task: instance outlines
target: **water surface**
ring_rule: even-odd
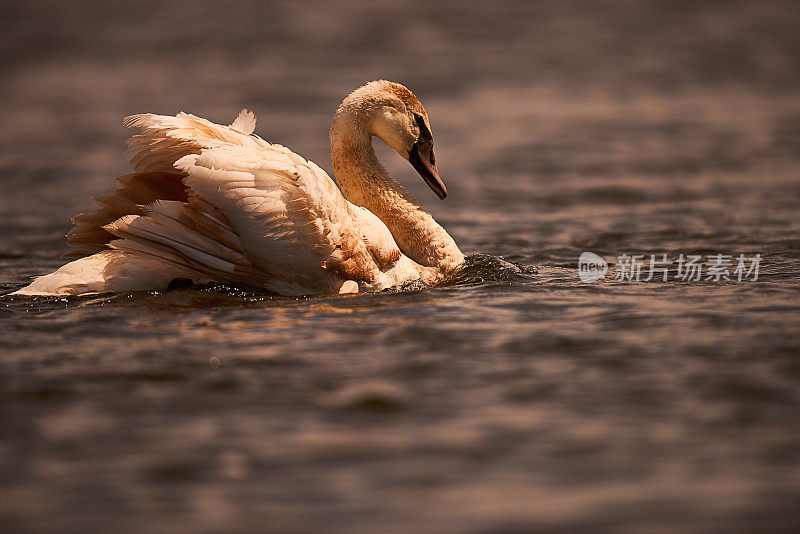
[[[151,2],[56,4],[31,2],[6,7],[0,101],[0,292],[7,293],[62,264],[68,220],[128,169],[121,157],[124,114],[186,111],[229,123],[245,105],[259,114],[258,135],[290,147],[328,169],[327,129],[333,111],[344,94],[371,78],[403,81],[419,95],[430,114],[448,199],[440,203],[402,159],[383,147],[379,151],[391,172],[420,198],[470,256],[470,267],[440,288],[293,300],[219,286],[68,299],[4,297],[0,308],[0,520],[13,532],[264,532],[515,532],[546,531],[793,532],[800,495],[800,216],[800,13],[792,3],[527,3],[442,2],[423,7],[404,2],[290,5]],[[577,260],[587,250],[614,262],[621,254],[759,254],[763,257],[757,282],[615,282],[580,283]]]

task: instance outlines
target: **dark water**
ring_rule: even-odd
[[[288,146],[328,168],[327,129],[333,111],[347,91],[377,76],[404,82],[419,95],[431,115],[442,173],[451,195],[440,203],[397,155],[381,150],[392,173],[419,196],[471,257],[471,265],[447,285],[427,290],[296,300],[219,287],[74,299],[2,298],[0,307],[0,530],[11,532],[599,532],[795,532],[800,522],[800,14],[795,2],[638,2],[508,2],[219,4],[188,2],[3,3],[0,93],[0,293],[60,265],[68,219],[127,169],[121,156],[124,114],[187,111],[226,123],[245,105],[259,113],[258,134]],[[577,260],[587,250],[613,261],[621,254],[761,254],[759,279],[740,282],[614,282],[580,283]]]

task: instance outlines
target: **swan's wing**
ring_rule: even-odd
[[[193,273],[192,280],[207,279],[230,283],[267,287],[283,293],[294,294],[304,289],[298,286],[272,284],[269,276],[254,266],[247,258],[240,238],[223,215],[211,205],[197,198],[189,202],[164,201],[160,200],[144,207],[145,215],[126,215],[105,226],[106,230],[117,238],[108,243],[111,249],[158,259]]]
[[[175,172],[174,165],[177,160],[189,154],[199,154],[201,150],[229,146],[240,146],[255,149],[261,148],[286,153],[292,153],[283,146],[269,143],[252,134],[256,124],[256,116],[248,110],[242,110],[236,120],[229,126],[223,126],[193,115],[181,112],[174,116],[143,114],[125,117],[125,126],[141,128],[142,132],[131,137],[127,142],[128,148],[125,154],[136,172],[156,171]]]
[[[132,173],[116,179],[116,188],[94,198],[98,206],[94,210],[76,215],[72,220],[74,225],[67,235],[67,243],[74,248],[63,257],[79,258],[90,255],[109,248],[109,243],[115,237],[103,227],[126,215],[142,215],[146,213],[144,206],[160,200],[188,201],[187,188],[182,182],[183,176],[176,172],[156,172]]]
[[[221,126],[185,113],[172,117],[145,114],[126,118],[127,125],[142,127],[142,133],[129,139],[127,154],[137,173],[118,179],[118,188],[97,199],[100,208],[77,217],[68,240],[82,257],[20,291],[38,291],[42,294],[75,294],[110,290],[151,289],[165,288],[172,276],[186,277],[196,281],[217,280],[259,285],[287,294],[357,290],[355,281],[375,285],[381,274],[380,268],[395,255],[393,241],[382,223],[369,213],[355,212],[325,171],[282,146],[270,144],[251,134],[255,125],[255,115],[244,110],[230,126]],[[387,246],[384,234],[389,235],[391,246]]]
[[[193,115],[181,113],[174,117],[149,114],[136,115],[126,118],[126,125],[142,128],[142,133],[129,139],[127,155],[136,171],[182,172],[190,175],[184,181],[214,205],[225,200],[231,213],[226,215],[238,225],[236,230],[249,235],[247,248],[264,267],[275,268],[274,261],[296,261],[295,267],[305,271],[313,265],[318,268],[321,256],[325,268],[354,280],[370,279],[374,274],[376,258],[381,267],[395,255],[387,246],[372,247],[372,242],[383,242],[375,239],[364,241],[358,217],[354,217],[337,186],[324,171],[281,145],[269,143],[252,134],[256,123],[255,114],[244,109],[230,126],[222,126]],[[252,174],[241,187],[219,188],[235,176],[226,171]],[[252,227],[254,202],[266,211],[255,218],[264,226],[275,224],[272,229]],[[237,194],[250,195],[247,199],[232,200]],[[282,205],[291,200],[292,205]],[[284,275],[291,275],[291,268]]]
[[[72,248],[64,257],[80,258],[110,248],[109,242],[115,238],[104,226],[126,215],[145,215],[144,206],[160,200],[188,201],[187,189],[182,181],[185,175],[174,168],[174,162],[188,154],[199,154],[202,149],[231,145],[289,151],[279,145],[272,145],[251,134],[257,124],[254,113],[244,109],[230,126],[222,126],[191,114],[180,113],[176,116],[164,116],[152,114],[144,114],[126,117],[125,124],[142,128],[142,133],[131,137],[127,142],[128,148],[126,155],[137,172],[117,178],[116,188],[94,198],[98,206],[93,210],[77,215],[73,219],[74,226],[67,235],[67,242]]]
[[[229,144],[185,156],[175,163],[176,168],[187,174],[184,182],[191,192],[214,206],[224,215],[240,238],[247,258],[254,265],[272,277],[287,281],[295,281],[319,290],[336,289],[343,279],[372,283],[380,273],[379,266],[365,244],[361,227],[335,183],[318,166],[287,150]]]

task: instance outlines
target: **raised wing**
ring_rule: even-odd
[[[176,172],[162,172],[132,173],[116,179],[116,188],[94,198],[98,206],[95,210],[79,214],[72,218],[74,225],[67,235],[67,242],[73,248],[64,257],[77,258],[84,257],[108,249],[110,241],[114,239],[114,235],[107,230],[105,226],[126,215],[142,215],[146,213],[145,206],[159,200],[188,201],[187,187],[182,182],[183,176]]]
[[[340,191],[323,170],[292,152],[229,145],[203,151],[198,155],[188,155],[176,162],[176,167],[187,174],[184,182],[192,192],[218,209],[227,219],[240,237],[247,257],[251,263],[276,279],[299,282],[310,287],[322,287],[340,284],[342,278],[371,284],[380,273],[379,266],[365,244],[361,228]]]
[[[116,179],[116,188],[94,198],[99,207],[91,211],[73,217],[74,228],[67,234],[67,242],[72,248],[64,257],[78,258],[109,249],[114,236],[104,227],[126,215],[146,215],[145,206],[160,200],[188,201],[188,191],[183,182],[185,174],[174,168],[175,161],[189,154],[200,154],[202,149],[233,145],[276,150],[288,150],[278,145],[272,145],[251,134],[255,127],[256,119],[252,112],[244,109],[230,126],[222,126],[193,115],[181,113],[174,117],[151,114],[143,114],[126,117],[125,124],[132,127],[140,127],[143,132],[128,139],[128,149],[125,154],[136,172]]]
[[[95,199],[100,207],[77,217],[67,239],[78,259],[20,290],[20,294],[82,294],[94,292],[164,289],[173,278],[188,278],[200,282],[216,280],[264,287],[288,295],[358,291],[358,282],[372,288],[387,287],[417,276],[415,264],[402,256],[386,226],[372,214],[347,202],[333,181],[322,169],[282,146],[270,144],[252,134],[256,117],[245,109],[230,126],[221,126],[183,112],[174,117],[141,114],[126,119],[127,125],[141,127],[143,132],[130,138],[126,154],[137,172],[118,179],[117,188]]]
[[[174,117],[146,114],[126,118],[126,125],[140,127],[143,132],[130,138],[126,154],[137,172],[118,179],[116,189],[96,198],[98,209],[76,217],[67,241],[75,248],[71,256],[80,257],[112,250],[157,260],[193,274],[193,279],[208,279],[266,287],[284,294],[330,293],[341,289],[345,279],[376,287],[383,285],[382,270],[397,261],[401,254],[385,225],[375,215],[346,201],[334,182],[321,168],[280,145],[271,144],[252,134],[256,117],[245,109],[230,126],[222,126],[183,112]]]
[[[176,172],[181,173],[191,202],[200,200],[218,210],[241,240],[242,248],[249,263],[270,277],[317,289],[338,287],[344,279],[373,283],[380,274],[380,268],[400,254],[393,242],[389,245],[378,239],[364,240],[374,233],[375,221],[367,220],[368,226],[363,228],[364,215],[353,210],[331,178],[319,167],[280,145],[271,144],[251,134],[255,126],[255,116],[245,109],[231,126],[220,126],[198,117],[182,113],[175,117],[140,115],[126,119],[127,125],[142,127],[142,133],[129,139],[127,155],[138,172]]]
[[[174,173],[174,163],[188,154],[199,154],[201,150],[233,145],[256,149],[260,148],[281,152],[292,152],[282,146],[271,144],[252,134],[256,123],[255,115],[247,110],[242,110],[236,120],[229,126],[223,126],[193,115],[181,112],[174,116],[167,116],[151,114],[142,114],[125,117],[125,126],[142,128],[142,133],[131,137],[127,142],[128,148],[125,154],[136,172],[160,171]]]

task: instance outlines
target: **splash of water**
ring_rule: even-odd
[[[537,268],[533,266],[524,266],[504,259],[500,257],[486,254],[472,254],[467,257],[463,266],[458,270],[450,275],[438,285],[445,286],[478,285],[493,283],[524,283],[530,281],[537,272]]]

